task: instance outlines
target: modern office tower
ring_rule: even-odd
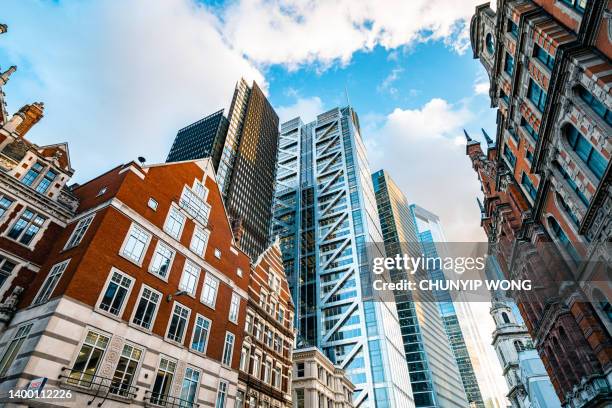
[[[176,136],[167,158],[166,162],[172,162],[199,159],[208,157],[212,158],[215,170],[217,171],[229,124],[223,113],[222,109],[179,130]]]
[[[505,278],[538,281],[550,276],[564,285],[548,282],[531,291],[519,291],[514,296],[563,407],[605,406],[612,404],[612,345],[611,324],[612,304],[609,293],[609,272],[612,261],[611,190],[612,81],[610,2],[581,0],[523,1],[498,1],[495,10],[486,4],[477,7],[470,25],[470,38],[473,51],[489,74],[491,106],[498,108],[496,136],[487,139],[488,151],[483,151],[479,142],[468,137],[466,151],[482,185],[484,195],[481,222],[489,240],[491,255],[495,255]]]
[[[356,407],[414,407],[397,314],[394,302],[384,302],[372,286],[369,256],[384,256],[376,202],[357,115],[351,107],[333,109],[317,116],[316,120],[304,125],[299,117],[282,124],[280,137],[273,234],[279,236],[285,268],[296,307],[296,324],[298,331],[298,347],[317,346],[335,364],[340,366],[355,385],[354,402]]]
[[[395,291],[394,294],[410,377],[415,406],[425,408],[436,407],[466,407],[468,404],[456,361],[443,325],[437,303],[430,292]],[[372,174],[372,177],[387,257],[406,254],[415,259],[421,256],[421,247],[418,238],[414,219],[407,199],[386,171],[381,170]],[[391,274],[391,280],[395,282],[410,278],[406,270]],[[424,271],[419,271],[416,275],[417,279],[421,277]]]
[[[479,408],[484,408],[484,404],[475,372],[470,357],[469,351],[464,338],[456,310],[449,292],[444,290],[433,291],[439,306],[441,317],[457,363],[468,402]],[[432,258],[443,257],[446,252],[444,248],[446,240],[438,217],[434,214],[414,204],[410,206],[416,225],[418,238],[421,243],[424,258]],[[442,281],[446,279],[444,272],[441,268],[428,269],[430,279]]]
[[[329,407],[338,408],[354,408],[352,401],[354,387],[342,369],[335,365],[316,347],[308,347],[294,350],[293,355],[293,371],[292,380],[293,408]]]
[[[236,86],[228,117],[229,125],[218,168],[217,177],[236,236],[241,248],[255,260],[269,244],[269,236],[272,217],[272,207],[279,135],[279,118],[260,88],[254,81],[250,88],[245,80],[241,79]]]

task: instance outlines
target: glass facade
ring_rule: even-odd
[[[467,402],[457,366],[447,338],[437,304],[431,293],[424,291],[414,292],[397,290],[394,294],[414,399],[416,407],[430,408],[437,407],[465,407]],[[372,175],[387,257],[392,257],[398,254],[407,254],[414,258],[421,256],[421,246],[418,240],[416,226],[407,199],[394,182],[383,169]],[[405,271],[392,271],[390,280],[397,282],[412,277]],[[424,271],[418,271],[415,276],[422,279]]]
[[[438,302],[440,312],[446,333],[453,351],[468,402],[479,408],[485,407],[478,383],[459,321],[449,292],[444,290],[432,291]],[[423,253],[426,258],[444,256],[439,246],[444,244],[445,240],[438,217],[426,210],[413,204],[411,209],[417,228],[419,240],[421,244]],[[445,280],[444,271],[438,267],[427,271],[431,280]]]
[[[341,366],[355,385],[354,404],[360,407],[414,407],[409,387],[409,379],[395,302],[382,302],[372,290],[368,249],[373,246],[374,256],[384,256],[384,248],[370,243],[382,243],[382,238],[371,177],[356,113],[348,106],[320,114],[314,122],[305,125],[298,117],[281,125],[272,235],[279,238],[286,272],[296,307],[296,326],[298,330],[298,346],[318,346],[334,364]]]
[[[228,127],[228,121],[223,114],[223,109],[216,112],[198,121],[179,130],[166,160],[166,162],[173,162],[198,159],[208,157],[212,158],[215,169],[217,169],[220,160],[221,148],[223,147]]]

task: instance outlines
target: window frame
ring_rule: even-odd
[[[98,297],[95,308],[96,311],[115,319],[123,320],[122,317],[125,311],[125,309],[129,300],[136,281],[136,278],[112,266],[111,269],[107,276],[105,283]],[[112,280],[112,278],[115,273],[119,274],[122,278],[126,278],[130,280],[129,288],[128,286],[125,296],[121,306],[117,314],[112,313],[110,310],[105,310],[101,308],[101,303],[107,291]],[[113,301],[115,298],[113,296]]]
[[[72,258],[67,259],[57,263],[52,266],[32,301],[31,306],[37,306],[48,302],[51,297],[68,266]],[[62,269],[55,275],[59,275],[58,279],[53,283],[53,287],[49,290],[45,300],[41,301],[39,298],[42,294],[43,289],[47,283],[50,279],[53,272],[54,268]]]
[[[232,293],[228,315],[228,321],[235,324],[238,324],[240,309],[241,298],[239,294],[234,291]],[[232,315],[236,315],[233,317],[232,319]],[[235,306],[235,311],[234,309]]]
[[[205,305],[211,308],[211,309],[215,309],[216,305],[216,301],[217,299],[220,287],[221,281],[218,277],[214,276],[210,271],[206,270],[202,286],[202,289],[200,297],[200,302]],[[216,282],[216,286],[214,294],[214,299],[210,303],[205,301],[204,298],[206,286],[207,281],[209,278]]]
[[[99,362],[93,375],[97,375],[100,369],[100,367],[105,358],[108,351],[108,346],[111,341],[113,336],[110,334],[98,329],[88,325],[84,329],[84,334],[81,339],[78,346],[74,352],[74,355],[69,366],[70,374],[75,370],[75,365],[87,338],[87,337],[90,332],[102,337],[108,338],[105,347],[100,357]],[[67,380],[68,383],[72,383],[79,387],[90,388],[92,385],[85,387],[79,384],[83,379],[82,374],[79,379],[73,379],[69,373]],[[95,345],[91,347],[97,347]]]
[[[163,299],[163,293],[162,293],[147,285],[143,283],[140,287],[140,289],[133,308],[132,313],[128,324],[136,328],[150,333],[153,330],[159,309]],[[156,304],[152,315],[151,320],[150,328],[143,327],[143,326],[135,322],[136,314],[145,290],[146,288],[153,293],[159,295],[159,300]],[[149,300],[146,300],[150,303],[153,303]]]
[[[184,231],[187,220],[187,216],[182,212],[180,207],[173,202],[171,204],[166,216],[162,229],[167,235],[180,242],[182,235]],[[168,225],[171,220],[177,221],[172,217],[173,210],[174,211],[182,217],[182,222],[179,230],[175,236],[169,229]]]
[[[192,310],[188,307],[178,301],[174,301],[168,321],[166,332],[164,338],[168,341],[174,344],[178,344],[182,346],[185,340],[186,334],[188,330]],[[185,318],[185,325],[180,341],[173,339],[169,337],[170,332],[170,328],[172,324],[172,319],[174,316],[174,312],[177,306],[187,310],[187,315]]]
[[[10,240],[28,248],[34,248],[40,239],[40,237],[44,232],[50,220],[50,218],[44,216],[39,212],[33,209],[29,205],[24,205],[20,212],[16,215],[12,223],[4,230],[3,236]],[[31,219],[26,219],[26,224],[16,237],[11,237],[10,234],[18,222],[22,220],[22,218],[26,211],[33,213]],[[23,237],[30,227],[36,224],[34,222],[39,217],[44,221],[39,225],[35,225],[39,228],[27,243],[22,242]]]
[[[0,363],[3,363],[0,367],[0,378],[5,377],[14,363],[30,333],[34,323],[30,321],[27,321],[17,326],[11,338],[3,349],[0,358]],[[10,352],[13,354],[9,356],[9,359],[3,362],[9,353]],[[11,346],[15,343],[19,343],[15,348],[11,349]],[[24,332],[20,333],[23,328]]]
[[[77,221],[75,226],[68,239],[63,249],[64,251],[70,249],[74,248],[80,245],[93,221],[95,217],[96,213],[92,213],[81,218]],[[78,232],[80,231],[79,228],[82,228],[82,224],[86,224],[83,231],[78,239],[77,243],[72,243],[73,239],[76,237]]]
[[[212,320],[199,313],[196,314],[192,331],[192,334],[189,345],[189,349],[196,353],[206,355],[207,347],[209,343],[211,330],[212,328]],[[203,350],[201,351],[193,347],[196,331],[198,319],[200,317],[203,321],[208,323],[208,328],[207,328]]]
[[[226,331],[223,349],[221,357],[221,364],[225,366],[231,367],[233,360],[233,355],[236,344],[236,335],[230,331]],[[228,337],[230,337],[231,335],[232,340],[231,345],[231,349],[229,353],[229,362],[226,363],[226,354],[228,343]]]
[[[178,287],[179,290],[185,291],[185,294],[195,299],[196,298],[197,290],[199,285],[199,281],[201,274],[201,270],[200,266],[194,263],[187,259],[185,259]],[[187,291],[183,286],[183,280],[187,273],[191,276],[195,276],[195,280],[193,283],[193,291]],[[197,273],[193,275],[187,271],[188,267],[193,268]]]
[[[169,276],[170,275],[176,254],[177,251],[171,246],[166,243],[162,240],[158,239],[156,243],[155,247],[152,253],[147,270],[151,274],[164,281],[164,282],[168,282]],[[152,269],[158,251],[161,246],[165,247],[171,254],[165,276]]]
[[[123,242],[119,251],[119,255],[123,258],[136,265],[141,268],[145,258],[153,236],[147,229],[136,223],[133,221],[124,238]],[[139,229],[148,236],[147,240],[143,247],[141,255],[138,261],[135,260],[124,253],[132,233],[133,229]]]

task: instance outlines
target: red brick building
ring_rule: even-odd
[[[522,314],[562,404],[567,408],[611,406],[612,400],[612,315],[610,277],[612,231],[610,218],[612,211],[610,160],[612,149],[612,64],[612,22],[610,18],[611,1],[562,0],[516,1],[499,0],[495,11],[487,4],[477,7],[471,22],[470,35],[475,58],[479,58],[489,75],[492,106],[498,108],[497,134],[494,141],[487,137],[488,150],[484,154],[479,143],[468,136],[467,153],[481,182],[485,199],[482,208],[482,225],[488,236],[491,255],[496,258],[507,279],[531,279],[540,284],[536,291],[515,293]]]
[[[283,408],[292,406],[291,389],[292,354],[295,335],[293,325],[294,307],[284,270],[279,244],[276,242],[262,253],[253,266],[250,277],[245,330],[245,337],[241,352],[239,377],[241,388],[238,392],[238,399],[242,398],[245,407],[252,408],[262,407]]]

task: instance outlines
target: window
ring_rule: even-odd
[[[25,340],[29,334],[32,326],[31,323],[19,327],[16,332],[12,339],[8,345],[0,361],[0,377],[4,377],[18,354]]]
[[[245,399],[245,395],[244,392],[239,390],[238,392],[237,390],[236,403],[236,408],[244,408]]]
[[[273,373],[272,384],[275,387],[279,389],[281,388],[281,381],[282,379],[281,368],[277,366],[274,369]]]
[[[593,294],[593,301],[599,308],[610,322],[612,322],[612,305],[602,291],[598,289],[594,289]]]
[[[232,293],[232,295],[229,312],[229,316],[228,318],[230,322],[236,323],[238,322],[238,318],[240,303],[240,296],[236,293]]]
[[[101,310],[108,312],[114,315],[119,316],[122,311],[124,306],[133,282],[132,278],[116,270],[112,270],[110,280],[108,283],[99,306]]]
[[[210,326],[211,324],[209,320],[198,314],[196,317],[192,338],[191,347],[192,349],[201,353],[205,353],[207,344],[208,334],[210,330]]]
[[[528,98],[535,106],[540,112],[543,112],[545,107],[546,101],[547,96],[545,91],[531,78],[529,82],[528,92],[527,94]]]
[[[304,389],[297,389],[295,390],[296,396],[296,408],[305,408],[305,402],[304,393]]]
[[[186,367],[185,373],[181,389],[180,398],[181,407],[190,407],[196,402],[198,393],[199,385],[200,372],[190,367]]]
[[[102,187],[99,191],[96,196],[97,197],[104,195],[107,191],[107,187]]]
[[[197,180],[194,180],[193,190],[199,198],[204,199],[205,199],[207,192],[207,190],[201,182]]]
[[[192,238],[190,246],[190,249],[197,254],[202,257],[204,257],[207,242],[209,237],[209,233],[201,227],[196,225]]]
[[[135,375],[137,369],[139,365],[142,354],[142,350],[129,344],[124,344],[121,355],[116,367],[110,389],[110,393],[130,398],[134,398],[136,390],[131,388]]]
[[[537,44],[534,44],[534,52],[533,54],[535,58],[536,58],[550,70],[552,70],[554,66],[555,59],[550,54]]]
[[[183,271],[179,285],[179,289],[184,291],[190,295],[195,296],[196,288],[200,272],[200,268],[188,261],[185,261],[185,265]]]
[[[137,325],[145,329],[150,330],[152,329],[157,311],[161,298],[161,293],[143,285],[139,298],[132,322]]]
[[[11,261],[4,257],[0,256],[0,288],[12,273],[18,264],[12,261]]]
[[[143,229],[135,224],[132,224],[122,249],[121,255],[134,262],[140,264],[151,236]]]
[[[169,272],[174,255],[174,251],[164,243],[162,241],[158,241],[157,246],[150,265],[149,270],[152,273],[164,279],[166,278]]]
[[[216,301],[217,292],[219,284],[219,280],[213,276],[209,273],[206,273],[203,290],[202,291],[202,296],[201,300],[204,304],[214,308]]]
[[[243,277],[243,272],[241,268],[237,268],[237,272],[236,270],[237,276],[242,277]]]
[[[502,90],[500,90],[500,99],[501,99],[508,105],[510,105],[510,101],[508,95]]]
[[[109,337],[93,331],[88,332],[75,361],[72,369],[69,375],[68,382],[79,386],[90,387],[93,383],[94,377],[96,374],[109,341]]]
[[[64,271],[65,271],[70,260],[67,260],[60,263],[53,265],[50,271],[42,285],[38,293],[34,299],[32,304],[35,305],[44,303],[48,301]]]
[[[583,101],[599,116],[609,125],[612,126],[612,111],[596,98],[587,90],[584,87],[580,86],[578,88],[578,94]]]
[[[584,163],[594,174],[598,181],[603,177],[607,164],[606,160],[576,128],[569,123],[565,128],[567,140],[573,150]]]
[[[583,14],[585,10],[588,0],[558,0],[562,3],[566,5],[580,14]]]
[[[93,214],[79,220],[74,230],[68,240],[64,248],[67,249],[75,247],[79,245],[83,238],[95,215]]]
[[[155,199],[151,198],[149,198],[147,203],[148,207],[152,209],[154,211],[156,211],[158,207],[158,203]]]
[[[241,355],[239,367],[241,371],[246,372],[247,372],[247,368],[249,357],[249,353],[250,351],[248,347],[244,346],[243,347],[241,351]]]
[[[514,58],[508,53],[506,53],[506,56],[504,64],[504,70],[508,75],[512,76],[514,72]]]
[[[181,207],[186,211],[197,221],[204,225],[207,223],[210,210],[208,204],[189,188],[185,187],[183,190],[179,203]]]
[[[265,383],[270,383],[271,377],[271,362],[270,360],[266,360],[263,366],[263,376],[262,381]]]
[[[227,383],[224,381],[220,381],[216,400],[215,408],[225,408],[227,389]]]
[[[190,313],[190,309],[187,308],[175,302],[173,311],[168,330],[167,336],[170,340],[181,343],[183,342],[184,336],[188,323]]]
[[[217,259],[221,259],[221,251],[217,248],[216,247],[214,251],[214,255]]]
[[[302,378],[300,377],[304,377],[305,371],[305,367],[304,363],[297,363],[297,377]]]
[[[29,245],[40,230],[45,221],[45,218],[28,209],[25,209],[17,221],[13,225],[7,236],[25,245]]]
[[[516,163],[516,157],[512,152],[507,144],[504,144],[503,153],[509,164],[512,168],[514,168]]]
[[[166,358],[162,357],[159,364],[150,399],[151,403],[158,405],[166,405],[166,404],[170,391],[173,380],[176,367],[176,362]]]
[[[518,352],[524,351],[525,350],[525,346],[524,345],[521,341],[517,340],[515,340],[513,344],[514,344],[515,350]]]
[[[226,334],[223,352],[222,357],[222,364],[230,366],[232,361],[233,350],[235,337],[234,334],[230,333],[231,332],[226,332]]]
[[[509,19],[508,20],[508,32],[509,32],[516,38],[518,38],[518,33],[519,29],[518,26],[513,20]]]
[[[533,155],[531,151],[527,150],[526,149],[526,153],[525,156],[528,162],[531,163],[533,162]]]
[[[495,50],[495,47],[493,37],[491,33],[488,33],[485,38],[485,42],[486,48],[489,54],[493,54]]]
[[[562,177],[566,180],[568,184],[577,195],[584,205],[588,207],[590,203],[584,194],[579,188],[575,182],[572,178],[567,172],[557,161],[553,161],[555,168],[561,173]]]
[[[186,218],[184,214],[183,215],[177,207],[171,206],[164,226],[164,230],[170,235],[179,241],[185,222]]]
[[[532,126],[529,123],[525,118],[521,118],[521,126],[527,134],[528,134],[536,141],[538,140],[539,136]]]
[[[548,219],[551,230],[558,239],[561,245],[569,254],[574,261],[578,263],[581,259],[580,254],[576,250],[570,241],[568,237],[554,217],[549,217]]]
[[[12,204],[13,200],[5,196],[4,196],[0,198],[0,217],[2,217],[8,210]]]
[[[32,166],[28,171],[22,180],[22,183],[28,186],[31,186],[41,173],[43,169],[43,167],[40,163],[36,162]]]
[[[554,193],[558,201],[568,217],[569,217],[576,226],[579,226],[579,219],[571,208],[567,203],[563,197],[558,193]]]
[[[52,170],[48,170],[44,177],[43,178],[39,183],[35,190],[40,193],[43,194],[47,191],[49,187],[55,179],[57,177],[57,173],[56,172]]]
[[[253,356],[252,373],[251,373],[254,377],[259,378],[260,366],[261,357],[259,354],[255,353],[254,352]]]
[[[535,200],[537,194],[537,190],[528,176],[523,172],[522,174],[521,183],[525,188],[527,192],[532,199],[533,200]]]

